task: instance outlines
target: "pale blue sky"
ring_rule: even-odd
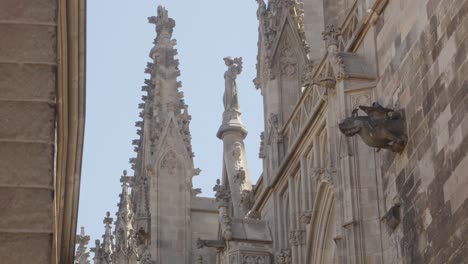
[[[135,1],[121,0],[88,0],[87,53],[87,99],[86,128],[78,225],[85,226],[93,241],[100,238],[104,231],[102,221],[106,211],[110,211],[114,219],[121,187],[119,180],[123,170],[127,169],[132,176],[128,159],[135,156],[131,141],[137,138],[135,124],[140,119],[138,105],[141,101],[143,80],[149,76],[144,71],[155,34],[154,25],[147,23],[147,17],[156,15],[157,6],[161,4],[167,7],[170,16],[177,21],[173,37],[177,39],[180,64],[182,86],[192,119],[191,126],[193,149],[195,153],[195,166],[202,169],[202,174],[194,179],[194,185],[203,189],[203,196],[213,196],[212,187],[221,174],[222,150],[222,142],[215,136],[221,121],[224,84],[223,75],[225,68],[222,58],[226,56],[244,56],[244,69],[238,80],[242,118],[249,131],[246,141],[246,146],[249,166],[254,184],[261,172],[261,161],[258,157],[259,145],[259,135],[263,128],[263,107],[260,92],[255,89],[252,81],[255,76],[258,29],[256,14],[256,2],[252,0],[142,0]]]

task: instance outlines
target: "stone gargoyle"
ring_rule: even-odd
[[[358,134],[367,146],[378,148],[378,152],[382,148],[398,153],[402,152],[407,142],[407,137],[405,131],[405,123],[404,116],[402,111],[395,111],[391,109],[383,107],[375,101],[371,106],[360,106],[358,107],[368,115],[366,116],[359,116],[357,108],[353,110],[351,117],[347,118],[339,124],[339,129],[345,136],[350,137]]]

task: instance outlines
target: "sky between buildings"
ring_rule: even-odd
[[[102,221],[106,211],[110,211],[114,219],[121,189],[120,178],[124,169],[133,175],[128,159],[136,156],[131,141],[137,138],[135,124],[140,119],[138,105],[141,101],[141,87],[145,78],[150,78],[144,72],[153,40],[156,36],[154,25],[147,23],[147,17],[156,15],[157,5],[163,5],[169,10],[169,16],[176,20],[176,26],[173,37],[177,39],[178,56],[180,64],[182,87],[192,120],[191,125],[192,143],[195,154],[195,167],[202,169],[202,173],[194,179],[194,187],[202,188],[203,192],[201,196],[213,196],[212,188],[222,172],[222,143],[215,135],[220,125],[223,108],[222,99],[224,88],[223,74],[226,68],[222,59],[226,56],[242,56],[244,60],[244,69],[238,80],[242,118],[249,132],[245,141],[250,171],[254,184],[261,173],[261,161],[258,157],[260,132],[263,131],[263,107],[260,92],[255,89],[252,81],[257,73],[255,68],[257,51],[258,25],[256,17],[256,2],[252,0],[141,0],[134,1],[121,0],[94,0],[87,3],[87,98],[86,127],[78,224],[85,227],[92,240],[101,239],[104,230]]]

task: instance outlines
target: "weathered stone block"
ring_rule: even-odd
[[[0,253],[2,263],[28,264],[35,263],[51,263],[52,249],[52,235],[46,234],[1,233],[0,236]]]
[[[17,100],[40,100],[51,101],[55,100],[56,84],[56,68],[53,66],[33,64],[15,64],[9,63],[1,64],[0,62],[0,71],[2,74],[2,78],[0,78],[0,99]]]
[[[0,177],[0,185],[15,185],[20,186],[25,185],[48,186],[52,187],[53,183],[54,155],[54,148],[52,144],[38,143],[8,142],[0,142],[0,171],[2,171],[2,177]]]
[[[53,220],[53,195],[51,190],[32,188],[20,188],[0,187],[0,201],[2,201],[0,208],[2,215],[0,219],[0,229],[27,230],[33,230],[39,232],[52,232]]]
[[[56,23],[57,4],[58,0],[36,0],[32,1],[28,0],[2,0],[2,7],[0,10],[0,20],[5,21],[27,21],[45,23]]]
[[[0,62],[4,61],[11,62],[30,62],[55,64],[57,59],[56,54],[56,26],[13,24],[0,24],[0,35],[9,37],[2,37],[2,45],[0,45]]]
[[[3,120],[0,124],[0,139],[25,140],[35,140],[47,142],[54,142],[55,116],[55,108],[47,103],[29,102],[17,102],[7,101],[0,104],[0,120]]]

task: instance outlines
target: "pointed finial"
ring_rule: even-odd
[[[128,176],[126,172],[126,170],[124,170],[124,174],[121,176],[120,181],[122,184],[122,186],[130,186],[130,187],[132,186],[134,177],[132,176]]]
[[[175,20],[171,18],[169,18],[168,13],[168,11],[162,6],[158,6],[157,12],[157,16],[152,16],[148,18],[148,22],[156,25],[156,31],[159,38],[159,35],[167,35],[171,36],[173,32],[173,28],[175,27]]]
[[[107,225],[105,226],[110,226],[112,224],[113,220],[114,219],[110,217],[110,213],[108,210],[106,213],[106,217],[104,218],[103,223]]]

